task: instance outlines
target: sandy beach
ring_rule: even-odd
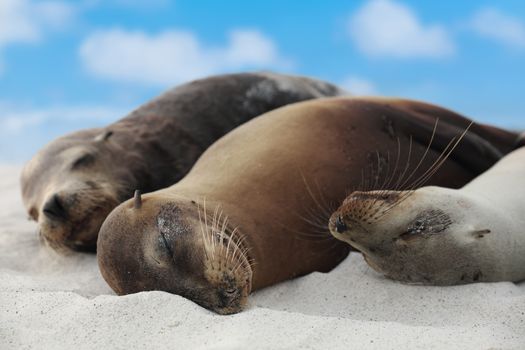
[[[249,310],[233,316],[216,315],[181,297],[162,292],[146,292],[120,297],[115,295],[100,276],[94,255],[84,254],[58,256],[39,244],[35,223],[28,221],[20,199],[18,179],[20,170],[19,166],[0,166],[0,345],[0,349],[85,349],[104,348],[119,349],[142,348],[202,349],[423,349],[525,349],[525,283],[490,283],[448,287],[409,286],[387,280],[370,269],[359,254],[353,253],[331,273],[314,273],[252,294]]]

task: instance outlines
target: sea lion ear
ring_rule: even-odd
[[[107,130],[102,133],[96,136],[95,135],[94,141],[99,142],[108,140],[113,134],[113,131],[109,130]]]
[[[141,191],[137,189],[134,193],[134,208],[136,209],[140,209],[142,206],[142,202]]]

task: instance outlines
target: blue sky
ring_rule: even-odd
[[[218,73],[262,69],[314,76],[340,84],[357,94],[373,94],[420,99],[447,107],[477,120],[514,128],[525,128],[525,100],[522,95],[525,90],[525,1],[411,1],[405,0],[331,1],[292,1],[88,0],[72,1],[0,0],[0,162],[25,162],[43,144],[64,133],[77,129],[108,124],[167,88],[195,78]]]

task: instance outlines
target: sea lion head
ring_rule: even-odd
[[[481,238],[491,230],[478,230],[471,226],[472,221],[461,214],[473,203],[451,189],[429,186],[413,191],[381,191],[355,192],[348,196],[343,203],[332,215],[329,221],[329,229],[333,236],[348,243],[362,252],[368,264],[377,271],[393,279],[407,283],[428,284],[454,284],[478,281],[482,276],[477,257],[472,254],[476,252],[475,245],[479,245]]]
[[[116,146],[112,141],[112,131],[98,129],[92,129],[71,134],[53,141],[36,154],[24,167],[21,178],[22,198],[30,219],[38,222],[40,236],[53,248],[59,250],[81,250],[94,251],[96,246],[96,238],[101,224],[109,212],[123,200],[130,197],[132,193],[127,194],[122,184],[132,180],[121,181],[133,175],[124,173],[118,163],[124,160],[114,156]]]
[[[124,202],[111,213],[102,226],[99,234],[97,255],[100,269],[104,278],[119,295],[151,290],[160,290],[179,295],[219,314],[231,314],[239,312],[246,307],[248,296],[251,290],[252,269],[246,245],[239,230],[230,227],[227,219],[217,207],[211,214],[206,212],[206,207],[210,204],[199,205],[193,200],[185,198],[162,198],[154,192],[143,196],[137,195],[134,200]]]

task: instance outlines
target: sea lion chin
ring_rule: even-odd
[[[347,197],[339,209],[334,212],[330,220],[330,230],[335,237],[348,243],[362,252],[368,264],[375,270],[392,279],[407,283],[435,285],[451,285],[478,282],[520,281],[525,279],[525,248],[524,219],[525,205],[523,201],[522,181],[525,177],[525,148],[520,148],[504,157],[490,169],[460,189],[451,189],[433,186],[424,187],[411,191],[384,191],[356,192]],[[371,218],[367,213],[375,213]]]
[[[112,209],[132,195],[136,188],[148,192],[171,185],[182,178],[205,149],[214,141],[235,127],[260,114],[287,104],[315,98],[345,94],[342,90],[331,84],[309,78],[267,73],[244,73],[211,77],[187,83],[170,90],[142,106],[122,119],[104,128],[84,130],[61,137],[47,145],[34,156],[24,167],[21,179],[23,201],[30,218],[38,222],[40,235],[52,248],[62,251],[73,250],[95,251],[98,232],[103,221]]]
[[[348,189],[362,182],[362,169],[377,162],[376,154],[386,154],[399,144],[405,147],[411,144],[413,157],[420,157],[427,151],[428,159],[418,171],[413,163],[407,168],[418,176],[422,175],[422,169],[438,157],[449,140],[450,129],[464,129],[470,122],[464,118],[444,109],[415,101],[361,98],[331,98],[298,103],[274,110],[244,124],[218,140],[201,156],[187,176],[174,185],[125,202],[113,210],[100,229],[97,255],[100,269],[105,280],[119,295],[147,290],[162,290],[183,296],[219,313],[238,312],[247,306],[247,293],[315,271],[328,272],[347,256],[350,246],[332,237],[326,226],[330,213],[330,203],[341,203]],[[433,184],[461,186],[495,162],[499,153],[507,153],[512,147],[512,134],[476,125],[458,154],[451,156],[428,181]],[[437,117],[442,121],[435,134],[439,142],[429,150],[426,146]],[[237,295],[232,300],[224,295],[229,291]],[[210,260],[218,252],[225,258]],[[388,163],[388,157],[380,158],[381,164]],[[465,152],[469,152],[470,160],[465,162]]]

